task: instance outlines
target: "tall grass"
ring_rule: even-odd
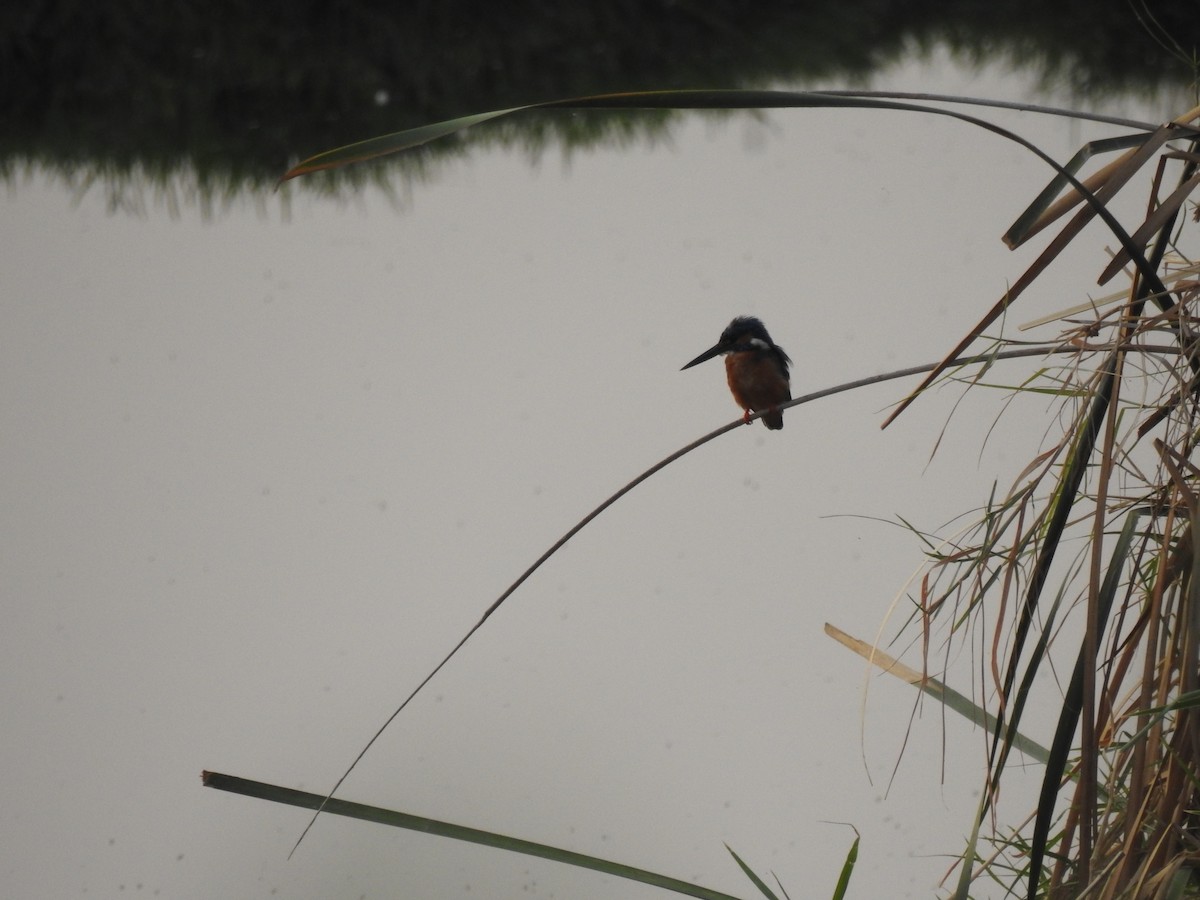
[[[926,645],[988,647],[976,687],[994,717],[980,815],[984,829],[965,853],[954,896],[966,897],[973,882],[985,876],[1029,897],[1200,897],[1193,875],[1200,838],[1193,812],[1200,804],[1200,735],[1193,710],[1200,664],[1200,579],[1193,578],[1197,469],[1190,461],[1196,441],[1200,363],[1196,328],[1200,270],[1184,248],[1195,245],[1196,227],[1183,213],[1199,182],[1196,136],[1174,149],[1161,129],[1088,180],[1087,188],[1105,205],[1145,166],[1153,172],[1143,220],[1112,228],[1121,249],[1098,277],[1103,285],[1127,270],[1127,285],[1112,305],[1065,318],[1060,340],[1071,356],[1015,390],[1047,390],[1059,396],[1062,428],[1050,448],[1035,456],[1008,492],[995,500],[953,552],[932,559],[914,601]],[[1024,713],[1034,704],[1057,709],[1057,723],[1036,807],[1022,827],[1005,829],[990,814],[1004,785],[1006,768]],[[1083,207],[1063,224],[1044,255],[1014,284],[1021,289],[1077,235],[1096,207]],[[1027,230],[1010,235],[1014,244],[1067,216],[1080,191],[1072,191],[1031,219]],[[1015,299],[1011,290],[967,337],[972,339]],[[1056,662],[1067,667],[1059,688],[1048,670]],[[1194,121],[1198,109],[1177,121]]]

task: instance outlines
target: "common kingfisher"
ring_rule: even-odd
[[[761,412],[764,425],[769,429],[778,430],[783,428],[782,411],[777,407],[791,398],[789,375],[790,359],[781,347],[773,342],[763,324],[757,317],[735,317],[722,334],[718,343],[682,367],[681,371],[724,353],[728,385],[736,402],[745,412],[743,419],[749,425],[751,412]]]

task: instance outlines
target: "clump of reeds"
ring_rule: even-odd
[[[1197,134],[1164,128],[1139,137],[1122,156],[1051,204],[1049,192],[1007,238],[1013,245],[1075,211],[1036,263],[954,351],[956,356],[1014,302],[1039,273],[1097,215],[1110,226],[1115,251],[1101,284],[1127,273],[1127,287],[1110,297],[1065,314],[1061,345],[1069,353],[1014,390],[1035,390],[1060,396],[1061,432],[1036,454],[1004,495],[992,498],[974,526],[935,554],[913,602],[926,646],[984,648],[976,687],[990,722],[986,777],[977,830],[964,855],[954,895],[965,897],[977,878],[997,881],[1018,896],[1120,898],[1200,896],[1200,632],[1200,586],[1195,519],[1200,513],[1200,468],[1192,460],[1200,432],[1200,268],[1189,254],[1198,230],[1187,214],[1200,183]],[[999,826],[994,810],[1024,714],[1032,705],[1056,710],[1057,722],[1036,807],[1017,828]],[[1107,205],[1135,174],[1147,168],[1154,174],[1142,221],[1121,224]],[[1176,125],[1194,123],[1198,109],[1175,121]]]

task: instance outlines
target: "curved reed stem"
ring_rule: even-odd
[[[514,581],[485,611],[480,618],[415,687],[370,738],[319,805],[289,853],[289,860],[336,792],[381,735],[421,691],[516,590],[574,536],[620,499],[662,469],[718,437],[744,424],[743,417],[738,418],[683,447],[651,466],[599,504],[557,540]],[[913,366],[867,377],[809,393],[781,405],[784,409],[880,383],[929,372],[944,365],[944,361]],[[1081,352],[1079,347],[1037,345],[960,359],[953,363],[955,367],[988,364],[995,361],[1053,354],[1068,354]],[[1176,348],[1138,345],[1137,349],[1148,352],[1177,352]],[[762,416],[757,412],[749,417],[750,423]]]

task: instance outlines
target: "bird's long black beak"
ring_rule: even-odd
[[[681,371],[713,358],[724,352],[726,348],[723,343],[718,343],[701,354],[681,368]]]

